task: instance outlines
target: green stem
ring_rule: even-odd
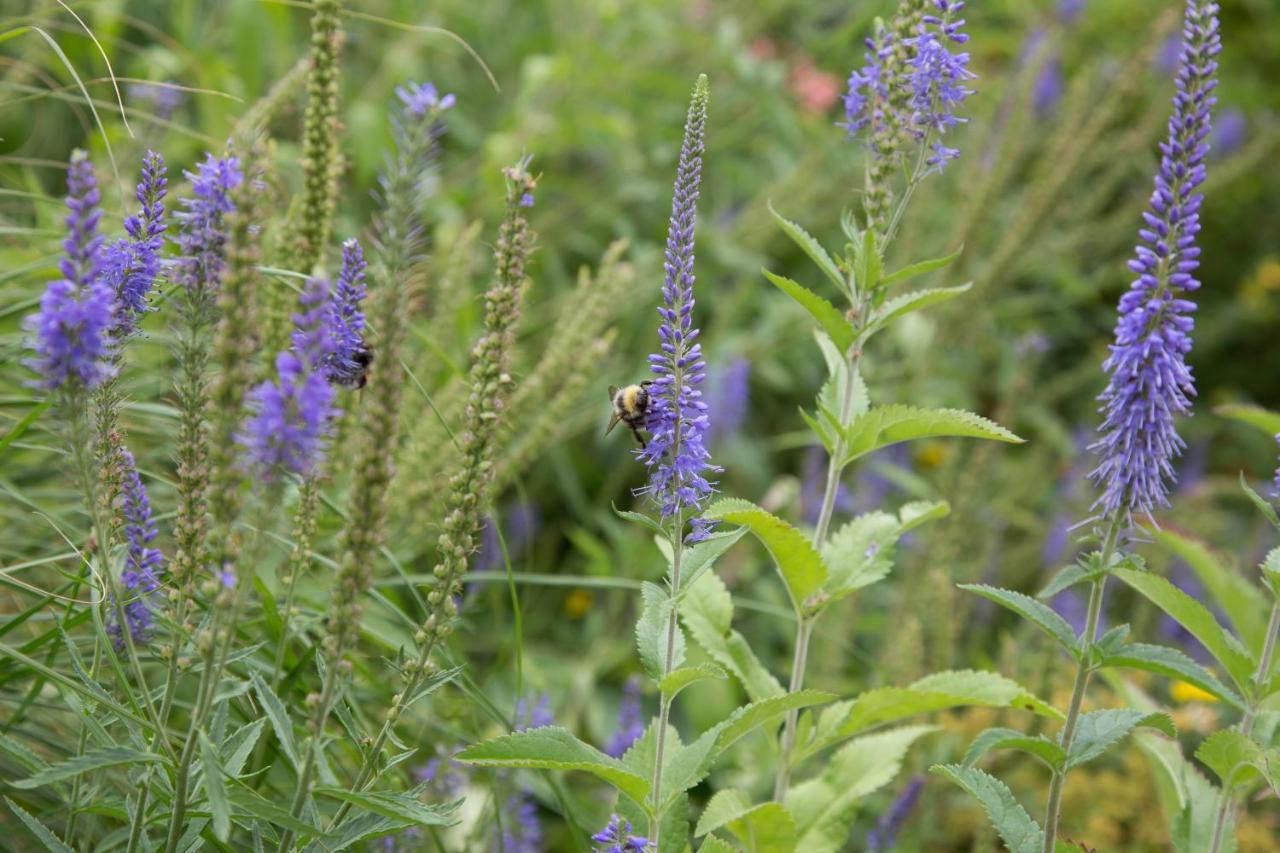
[[[789,784],[792,756],[794,749],[798,717],[797,713],[792,712],[787,715],[785,724],[778,770],[775,778],[774,801],[781,802],[785,796]],[[814,617],[803,617],[798,621],[791,679],[788,692],[797,693],[802,689],[807,662],[808,651],[816,620]]]
[[[1280,629],[1280,598],[1272,606],[1262,653],[1254,674],[1253,683],[1255,691],[1260,688],[1270,671]],[[1219,853],[1225,837],[1225,830],[1234,810],[1234,805],[1230,791],[1229,780],[1223,780],[1223,789],[1216,818],[1210,853]],[[1250,736],[1257,717],[1259,700],[1256,696],[1250,698],[1248,706],[1239,726],[1240,733],[1246,737]]]
[[[1108,575],[1104,575],[1093,583],[1088,606],[1085,629],[1081,639],[1080,658],[1070,703],[1060,738],[1060,744],[1065,754],[1069,752],[1076,730],[1087,685],[1094,668],[1092,655],[1102,608],[1105,584]],[[1044,853],[1054,853],[1066,773],[1065,769],[1054,772],[1047,800],[1043,849]],[[1112,519],[1102,548],[1101,565],[1107,568],[1115,551],[1122,520],[1118,516]]]
[[[662,663],[662,678],[670,674],[674,657],[677,628],[677,602],[680,586],[683,550],[683,512],[676,512],[671,539],[673,555],[672,560],[671,591],[672,603],[666,626],[665,653]],[[651,801],[653,809],[650,830],[650,835],[655,850],[660,848],[661,820],[661,784],[671,703],[671,695],[663,691],[661,697],[655,751],[654,768],[651,789]]]

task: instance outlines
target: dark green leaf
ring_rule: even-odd
[[[1108,748],[1139,726],[1155,729],[1171,737],[1175,736],[1176,732],[1171,716],[1162,712],[1147,712],[1125,708],[1090,711],[1079,717],[1075,735],[1069,748],[1065,769],[1069,770],[1093,759],[1104,753]]]
[[[124,747],[111,747],[89,752],[85,754],[48,767],[27,778],[10,782],[14,788],[29,789],[57,782],[66,781],[86,772],[113,766],[162,762],[161,756]]]
[[[842,352],[847,352],[854,344],[855,334],[850,323],[839,310],[823,297],[811,291],[791,279],[763,270],[764,276],[780,290],[785,293],[807,311]]]
[[[214,834],[219,841],[226,842],[229,838],[231,826],[230,817],[230,808],[223,780],[223,772],[214,748],[202,730],[198,734],[205,792],[210,810]]]
[[[906,266],[884,277],[881,281],[882,286],[887,286],[911,279],[947,266],[959,258],[963,251],[963,245],[954,252],[942,258],[928,260]]]
[[[250,675],[254,691],[269,720],[286,756],[295,770],[299,770],[300,764],[293,733],[292,724],[283,703],[271,688],[255,672]]]
[[[773,217],[783,230],[837,287],[843,293],[848,293],[848,286],[838,267],[818,241],[799,225],[787,219],[777,212],[770,203],[768,208]]]
[[[961,763],[970,767],[989,751],[1001,749],[1014,749],[1029,753],[1041,761],[1054,771],[1058,771],[1066,761],[1067,755],[1060,745],[1043,736],[1031,736],[1012,729],[999,727],[985,730],[974,740]]]
[[[73,849],[63,842],[38,820],[24,810],[17,803],[5,796],[5,802],[11,810],[44,847],[45,849],[54,853],[74,853]]]
[[[314,794],[350,803],[360,808],[392,819],[410,822],[416,825],[447,826],[455,822],[455,814],[462,801],[458,800],[442,804],[428,804],[409,794],[377,791],[354,792],[344,788],[328,787],[316,787]]]
[[[1220,682],[1202,666],[1179,650],[1157,645],[1132,643],[1123,645],[1113,651],[1103,654],[1099,662],[1103,667],[1123,667],[1142,670],[1181,680],[1211,694],[1220,700],[1240,710],[1244,711],[1244,703],[1240,696]]]
[[[963,584],[959,587],[977,594],[1007,608],[1029,620],[1038,626],[1074,655],[1078,656],[1077,638],[1070,624],[1060,615],[1042,602],[1021,593],[980,584]]]
[[[1044,834],[1038,825],[1018,802],[1004,783],[976,768],[957,765],[935,765],[930,771],[951,780],[974,796],[983,807],[1000,837],[1012,853],[1040,853],[1044,843]]]

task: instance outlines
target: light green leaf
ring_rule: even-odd
[[[1280,518],[1271,502],[1259,495],[1248,483],[1243,472],[1239,473],[1239,482],[1242,489],[1263,515],[1275,527],[1280,529]]]
[[[682,592],[695,582],[705,572],[710,569],[721,555],[746,534],[746,528],[739,528],[734,530],[715,533],[709,538],[684,548],[682,560],[680,588]],[[670,544],[663,538],[664,553],[669,552]],[[668,555],[669,563],[672,558]]]
[[[842,461],[843,465],[885,446],[915,439],[941,437],[964,437],[996,440],[1013,443],[1023,443],[1022,439],[990,420],[966,411],[951,409],[922,409],[900,404],[873,407],[865,414],[855,419],[846,432],[847,452]]]
[[[875,688],[860,695],[852,702],[834,706],[820,720],[814,747],[806,753],[870,728],[928,712],[966,706],[1024,709],[1040,715],[1061,718],[1061,714],[1035,697],[1014,681],[994,672],[971,670],[956,670],[931,674],[907,687],[891,687]],[[837,708],[844,712],[838,719],[830,719]]]
[[[1211,673],[1180,650],[1158,645],[1132,643],[1123,645],[1117,649],[1103,655],[1099,665],[1106,667],[1123,667],[1142,670],[1181,680],[1213,695],[1222,701],[1244,711],[1244,703],[1240,696],[1217,680]]]
[[[74,853],[74,849],[63,842],[38,820],[24,810],[10,798],[5,797],[5,802],[11,810],[35,837],[44,845],[45,849],[54,853]]]
[[[715,836],[708,836],[698,848],[698,853],[738,853],[737,848],[722,839]]]
[[[873,319],[862,331],[861,337],[864,341],[888,326],[901,317],[911,313],[954,298],[970,290],[972,286],[971,282],[955,287],[921,290],[899,295],[887,300],[877,311]]]
[[[660,691],[672,698],[687,686],[705,679],[723,679],[728,674],[721,668],[713,664],[701,664],[693,666],[683,667],[671,672],[660,681],[658,685]]]
[[[1209,736],[1195,753],[1195,757],[1218,776],[1225,788],[1232,789],[1254,782],[1259,778],[1259,771],[1255,765],[1263,761],[1263,749],[1256,743],[1237,730],[1221,730]]]
[[[963,252],[963,245],[954,252],[942,258],[928,260],[906,266],[886,276],[881,280],[881,284],[886,287],[900,282],[908,280],[944,267],[958,259]]]
[[[642,613],[635,629],[639,654],[646,671],[655,681],[661,679],[664,673],[679,667],[684,658],[684,636],[677,623],[674,627],[669,648],[668,644],[668,633],[671,629],[669,623],[674,615],[675,602],[661,587],[649,582],[644,582],[641,589],[643,604]]]
[[[569,771],[578,770],[592,774],[613,785],[637,803],[643,803],[650,793],[650,781],[626,769],[621,762],[580,741],[565,729],[558,727],[543,727],[523,731],[492,739],[467,748],[457,755],[457,760],[472,765],[535,768]]]
[[[888,575],[892,567],[897,543],[903,534],[926,521],[946,516],[950,506],[945,502],[916,501],[904,505],[897,516],[884,512],[871,512],[857,517],[844,525],[832,535],[823,547],[822,557],[828,571],[828,580],[824,587],[831,601],[878,581]]]
[[[959,588],[975,593],[1007,608],[1029,620],[1038,626],[1074,655],[1078,657],[1079,653],[1076,634],[1068,622],[1054,610],[1042,602],[1021,593],[980,584],[960,584]]]
[[[1189,566],[1225,614],[1248,648],[1256,654],[1261,652],[1265,634],[1268,608],[1258,595],[1256,587],[1228,565],[1224,565],[1204,543],[1173,531],[1152,526],[1146,529],[1157,543],[1168,549]]]
[[[1082,556],[1074,563],[1058,571],[1050,581],[1035,597],[1048,600],[1065,590],[1082,583],[1095,580],[1107,573],[1109,567],[1102,565],[1100,552],[1091,552]]]
[[[447,826],[456,822],[455,814],[462,801],[458,800],[441,804],[428,804],[409,794],[371,791],[357,792],[342,788],[321,786],[314,790],[315,794],[346,802],[384,817],[411,822],[416,825]]]
[[[847,836],[860,800],[892,781],[898,774],[907,750],[918,738],[937,729],[932,726],[910,726],[861,737],[851,741],[836,752],[817,777],[793,786],[785,798],[785,804],[793,817],[801,837],[796,849],[811,853],[832,853],[846,848]]]
[[[821,588],[827,577],[827,571],[819,555],[807,537],[786,522],[749,502],[737,499],[722,499],[709,507],[703,517],[746,526],[768,549],[776,564],[797,613],[803,613],[810,605],[808,598]]]
[[[880,285],[883,274],[883,267],[877,242],[876,232],[874,228],[867,228],[862,233],[861,243],[854,241],[857,268],[856,287],[861,293],[869,293]]]
[[[640,525],[663,537],[667,537],[668,533],[659,523],[649,516],[644,514],[631,511],[620,510],[614,505],[613,510],[615,514],[624,519]]]
[[[705,808],[695,830],[695,836],[701,836],[723,827],[736,836],[754,853],[792,853],[796,850],[797,836],[795,822],[781,803],[769,802],[753,805],[745,792],[730,788],[714,795]]]
[[[737,678],[753,701],[781,695],[785,692],[777,680],[759,661],[742,635],[731,627],[733,608],[731,596],[719,577],[712,573],[707,573],[688,589],[680,603],[680,618],[700,647],[713,659]]]
[[[1018,802],[1003,782],[976,768],[957,765],[935,765],[931,771],[952,781],[967,791],[979,801],[997,832],[1011,853],[1040,853],[1044,843],[1044,834],[1038,825]]]
[[[24,779],[9,782],[15,788],[30,789],[57,782],[66,781],[87,772],[113,766],[149,763],[157,763],[163,761],[161,756],[124,747],[111,747],[89,752],[48,767]]]
[[[226,842],[229,837],[231,828],[230,807],[222,776],[223,772],[214,749],[204,731],[199,731],[198,735],[203,773],[204,788],[211,814],[214,834],[219,841]]]
[[[293,733],[292,724],[287,711],[279,698],[257,673],[253,671],[251,678],[255,694],[273,728],[285,755],[296,771],[301,769]]]
[[[714,794],[703,810],[694,831],[694,837],[700,837],[723,826],[752,807],[750,795],[741,789],[724,789]]]
[[[227,787],[227,796],[238,812],[256,818],[276,827],[288,829],[302,837],[322,837],[326,835],[323,830],[293,816],[288,808],[283,807],[257,793],[243,784],[236,783]]]
[[[1223,404],[1214,407],[1213,411],[1217,415],[1242,422],[1261,430],[1271,436],[1280,433],[1280,413],[1276,413],[1255,405],[1247,404]]]
[[[783,230],[837,287],[843,293],[848,293],[848,287],[844,277],[836,264],[821,244],[802,227],[779,214],[769,202],[768,208],[774,219]]]
[[[1171,737],[1177,735],[1171,716],[1162,712],[1147,712],[1125,708],[1089,711],[1079,717],[1075,735],[1069,748],[1065,769],[1070,770],[1101,755],[1111,746],[1139,726],[1155,729]]]
[[[1241,691],[1247,696],[1251,689],[1252,661],[1236,639],[1223,629],[1207,608],[1162,577],[1150,573],[1120,568],[1114,575],[1141,593],[1191,633],[1225,668]]]
[[[966,753],[962,762],[966,766],[972,766],[989,751],[1001,749],[1014,749],[1029,753],[1038,759],[1055,772],[1061,769],[1068,756],[1059,744],[1043,736],[1031,736],[1009,728],[998,727],[988,729],[978,735]]]
[[[851,324],[839,310],[827,300],[791,279],[763,270],[765,277],[780,290],[789,296],[809,313],[842,352],[846,352],[853,346],[855,334]]]

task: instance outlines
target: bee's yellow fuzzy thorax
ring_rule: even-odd
[[[622,393],[622,405],[623,411],[630,413],[636,411],[637,405],[637,397],[641,390],[638,385],[632,385],[625,388]]]

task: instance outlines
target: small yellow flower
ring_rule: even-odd
[[[1199,702],[1218,702],[1217,698],[1203,689],[1182,681],[1175,681],[1171,689],[1171,695],[1174,700],[1180,703]]]
[[[564,609],[569,618],[580,619],[590,610],[593,600],[592,595],[587,589],[575,588],[569,593],[564,602]]]
[[[945,443],[938,441],[923,442],[916,454],[916,461],[921,468],[928,469],[934,468],[943,463],[948,455],[948,448]]]

